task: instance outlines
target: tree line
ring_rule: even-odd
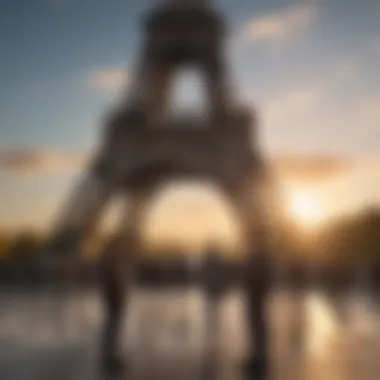
[[[340,265],[350,265],[354,266],[363,263],[370,265],[380,265],[380,209],[371,208],[352,216],[335,220],[313,231],[306,231],[298,227],[289,220],[277,227],[276,234],[275,255],[279,260],[290,261],[294,260],[303,261],[325,262]],[[26,264],[38,260],[41,256],[47,239],[43,234],[32,231],[23,231],[16,234],[2,230],[0,234],[0,261],[18,264]],[[107,237],[98,235],[92,238],[91,242],[86,245],[91,248],[86,251],[86,255],[91,257],[100,248]]]

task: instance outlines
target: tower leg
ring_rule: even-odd
[[[231,92],[231,90],[228,86],[226,79],[226,72],[223,61],[222,57],[217,57],[220,59],[212,59],[207,61],[205,67],[206,72],[205,73],[206,85],[208,96],[210,100],[209,109],[211,118],[218,119],[226,117],[225,113],[228,109],[230,102],[228,97]]]
[[[230,191],[229,194],[236,206],[242,221],[243,227],[246,237],[246,241],[248,253],[248,262],[246,266],[244,289],[246,297],[246,316],[250,349],[247,362],[244,369],[249,376],[262,380],[267,378],[269,366],[269,324],[266,305],[269,293],[269,287],[271,274],[270,265],[271,259],[267,236],[268,230],[267,217],[266,210],[267,204],[259,182],[258,173],[253,172],[251,178],[248,176]]]
[[[104,369],[107,372],[120,372],[123,368],[123,363],[120,354],[120,338],[119,334],[124,312],[126,293],[126,288],[124,278],[116,271],[116,267],[107,261],[101,269],[102,300],[104,307],[105,315],[102,338],[102,357]]]
[[[107,374],[117,374],[124,371],[124,364],[121,354],[121,334],[122,325],[126,313],[129,291],[130,276],[133,270],[136,257],[138,252],[140,221],[143,211],[141,202],[147,200],[139,194],[139,197],[134,196],[131,200],[129,210],[125,214],[120,224],[120,228],[111,240],[106,248],[101,261],[100,273],[103,303],[105,317],[103,327],[101,352],[103,369]]]
[[[250,272],[245,288],[247,303],[246,308],[247,312],[247,316],[249,340],[251,345],[251,350],[249,354],[245,369],[248,374],[256,375],[260,379],[265,379],[267,375],[269,362],[269,327],[268,318],[266,312],[266,305],[269,291],[269,260],[265,252],[256,252],[253,259],[251,259],[251,264],[247,267]]]
[[[96,228],[96,225],[100,218],[100,215],[114,190],[112,183],[106,178],[98,174],[94,168],[90,167],[79,180],[74,191],[66,202],[58,218],[53,232],[53,236],[62,234],[62,231],[73,231],[77,233],[78,238],[82,239],[93,232]]]

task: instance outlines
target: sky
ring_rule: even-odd
[[[260,119],[259,133],[262,149],[272,164],[284,193],[290,200],[301,196],[316,202],[321,218],[352,211],[370,204],[380,205],[380,23],[380,2],[376,0],[320,0],[310,1],[278,0],[220,0],[214,2],[228,17],[230,32],[226,50],[236,90],[242,101],[257,109]],[[0,226],[7,228],[43,228],[52,221],[57,208],[68,194],[89,153],[99,142],[104,114],[128,88],[138,57],[141,38],[140,18],[154,1],[145,0],[1,0],[0,8]],[[158,196],[151,223],[154,233],[180,235],[191,230],[197,236],[214,227],[214,234],[226,234],[231,228],[228,208],[223,203],[221,194],[215,189],[192,185],[168,190]],[[196,94],[199,88],[188,84],[185,76],[179,79],[183,94]],[[202,225],[199,221],[201,213],[220,215]],[[183,219],[181,232],[170,220]]]

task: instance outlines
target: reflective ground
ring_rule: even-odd
[[[201,293],[194,289],[186,291],[147,292],[137,291],[132,293],[124,337],[125,356],[129,358],[131,369],[126,379],[203,379],[208,378],[241,380],[238,367],[246,349],[243,297],[238,293],[231,292],[219,306],[219,320],[207,325],[207,306]],[[333,297],[314,291],[296,295],[283,291],[278,291],[272,295],[268,303],[268,313],[272,331],[271,378],[281,380],[307,379],[312,380],[378,380],[380,375],[380,311],[374,297],[367,294],[352,293]],[[53,294],[43,293],[28,295],[23,292],[3,292],[0,296],[0,380],[64,380],[101,379],[98,366],[97,345],[102,314],[96,293],[80,293],[67,291],[63,294]]]

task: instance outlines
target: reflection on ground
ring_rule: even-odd
[[[368,295],[360,296],[352,294],[333,298],[317,292],[296,295],[283,291],[278,291],[272,295],[268,303],[268,313],[272,330],[271,379],[286,380],[306,379],[311,380],[376,380],[380,371],[380,312],[377,304]],[[220,319],[213,326],[217,333],[213,338],[205,322],[206,305],[201,293],[194,289],[186,291],[146,292],[136,291],[132,294],[124,336],[126,356],[130,359],[131,370],[128,379],[197,379],[208,356],[216,362],[214,375],[219,379],[240,379],[237,367],[247,347],[244,328],[244,299],[238,292],[231,292],[219,306]],[[0,294],[0,378],[10,380],[55,380],[98,379],[97,356],[96,350],[102,311],[95,293],[71,295],[66,293],[59,296],[45,293],[31,296],[18,292]]]

